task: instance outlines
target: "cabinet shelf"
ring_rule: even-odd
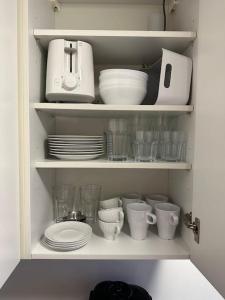
[[[93,46],[94,52],[94,58],[95,64],[106,65],[106,64],[117,65],[131,65],[150,64],[160,58],[162,48],[181,53],[189,46],[189,44],[195,40],[196,36],[196,32],[174,31],[128,31],[106,30],[58,30],[36,29],[34,31],[34,37],[40,42],[43,47],[47,48],[50,41],[54,39],[80,40],[88,42]]]
[[[139,114],[145,115],[143,114],[166,113],[172,115],[178,115],[187,113],[191,113],[193,110],[193,106],[189,105],[154,105],[116,105],[94,104],[74,104],[65,103],[67,104],[55,103],[35,103],[34,108],[38,111],[47,113],[53,116],[60,116],[83,117],[115,117],[115,115],[119,117],[124,117]]]
[[[133,260],[160,259],[188,259],[190,256],[186,245],[180,237],[174,240],[162,240],[155,233],[150,233],[148,239],[141,241],[135,241],[126,233],[122,232],[116,241],[108,241],[99,235],[93,234],[93,235],[89,243],[84,247],[75,251],[65,252],[58,252],[45,248],[39,241],[32,251],[32,259],[94,259],[103,260],[107,259],[128,260],[135,259]]]
[[[34,164],[37,169],[151,169],[174,170],[191,170],[191,164],[182,162],[136,162],[130,161],[122,162],[110,161],[102,159],[95,160],[81,161],[67,161],[61,160],[48,159],[41,161],[36,161]]]

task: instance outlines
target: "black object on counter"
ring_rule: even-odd
[[[99,283],[91,293],[89,299],[90,300],[143,300],[152,300],[152,298],[148,293],[146,290],[141,287],[134,285],[130,285],[123,282],[117,281],[116,282],[110,281],[105,281],[100,283]]]

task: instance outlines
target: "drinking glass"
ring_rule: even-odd
[[[54,196],[55,216],[56,223],[62,221],[64,217],[68,216],[69,212],[71,212],[73,209],[73,203],[74,199],[75,187],[72,185],[67,184],[64,184],[54,187],[53,192]]]
[[[183,132],[177,131],[165,131],[162,133],[161,150],[161,159],[167,161],[175,162],[176,161],[185,161],[186,155],[186,147],[185,136]]]
[[[87,222],[96,222],[97,220],[97,212],[99,204],[99,202],[101,199],[101,193],[102,189],[100,185],[90,184],[86,185],[84,185],[80,187],[80,196],[81,208],[81,212],[86,218]]]
[[[111,119],[109,122],[109,128],[106,134],[107,134],[107,150],[108,158],[109,160],[118,161],[125,161],[128,159],[130,150],[130,142],[128,130],[128,120],[122,119]]]

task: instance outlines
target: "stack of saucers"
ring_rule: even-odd
[[[104,136],[92,136],[70,135],[49,135],[48,138],[49,154],[60,159],[69,160],[86,160],[98,158],[104,154]]]
[[[75,222],[67,221],[69,222],[64,222],[51,225],[46,229],[43,237],[42,238],[42,244],[47,247],[56,251],[72,251],[80,248],[86,245],[90,239],[92,234],[92,228],[88,224],[80,222]]]

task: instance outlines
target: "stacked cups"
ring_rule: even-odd
[[[124,215],[122,207],[122,201],[118,198],[113,198],[106,200],[100,201],[100,210],[98,211],[98,215],[99,221],[98,219],[99,226],[101,230],[103,233],[105,239],[110,240],[116,240],[120,233],[124,223]]]
[[[105,104],[118,105],[137,105],[141,104],[147,93],[147,87],[148,75],[143,72],[135,70],[123,69],[108,69],[100,72],[99,85],[100,95]]]

